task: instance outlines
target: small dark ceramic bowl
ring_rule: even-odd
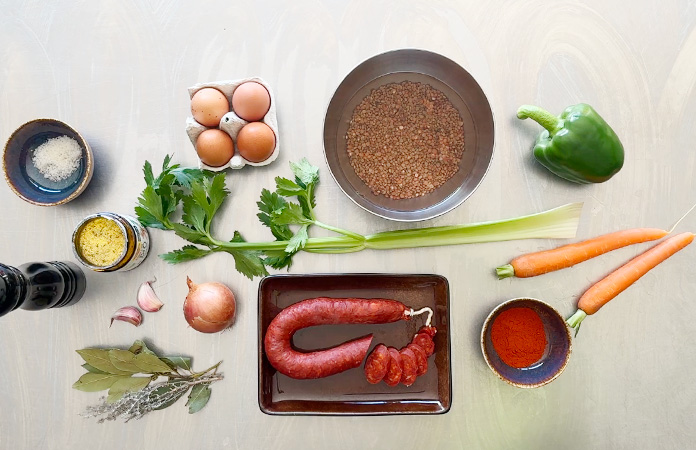
[[[32,204],[42,206],[51,206],[64,204],[74,199],[82,193],[92,178],[93,170],[93,154],[86,140],[76,131],[68,125],[60,121],[52,119],[36,119],[22,125],[12,133],[5,146],[3,157],[3,169],[6,181],[15,194],[24,200]],[[57,182],[52,181],[46,178],[33,166],[32,159],[35,149],[49,139],[60,136],[67,136],[77,141],[82,150],[82,156],[78,168],[67,179]]]
[[[505,302],[496,307],[488,316],[484,322],[481,337],[481,346],[486,363],[497,376],[511,385],[522,388],[533,388],[542,386],[551,382],[560,375],[568,363],[572,348],[572,339],[570,331],[561,315],[552,307],[546,303],[536,299],[528,298],[516,298]],[[496,352],[491,340],[491,331],[492,325],[497,316],[504,311],[516,307],[525,307],[534,310],[542,320],[547,341],[546,347],[540,360],[524,368],[514,368],[503,362]]]

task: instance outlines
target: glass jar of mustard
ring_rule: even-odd
[[[87,267],[97,272],[128,271],[140,265],[147,255],[150,248],[149,235],[145,227],[140,224],[138,220],[130,216],[107,212],[101,212],[86,217],[78,224],[73,233],[72,240],[74,253],[78,260]]]

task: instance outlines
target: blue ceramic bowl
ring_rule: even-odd
[[[24,200],[34,205],[49,206],[64,204],[74,199],[82,193],[92,178],[94,164],[92,152],[86,140],[75,130],[63,122],[52,119],[36,119],[24,124],[14,131],[5,145],[3,157],[3,169],[6,181],[15,194]],[[32,159],[35,149],[49,139],[60,136],[67,136],[77,140],[82,150],[82,156],[78,169],[66,179],[58,182],[54,182],[44,177],[33,165]]]
[[[570,331],[561,315],[552,307],[546,303],[536,299],[528,298],[516,298],[505,302],[496,307],[489,315],[484,323],[481,335],[481,346],[486,363],[497,376],[511,385],[522,388],[535,388],[549,383],[560,375],[568,363],[572,348],[572,339]],[[499,314],[508,309],[517,307],[525,307],[534,310],[542,320],[547,341],[546,349],[540,359],[526,368],[513,368],[502,361],[496,352],[491,340],[491,328],[494,321]]]

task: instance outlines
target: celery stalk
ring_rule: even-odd
[[[512,240],[535,238],[575,238],[583,203],[572,203],[539,213],[510,219],[461,225],[432,227],[416,229],[392,231],[369,235],[365,237],[365,248],[381,249],[411,248]]]

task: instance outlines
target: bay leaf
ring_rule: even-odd
[[[102,371],[94,367],[87,363],[86,363],[82,365],[83,368],[89,372],[92,373],[104,374],[105,372]]]
[[[109,404],[114,403],[118,401],[122,398],[125,393],[126,392],[119,392],[113,393],[109,392],[106,401]]]
[[[108,374],[87,373],[82,375],[78,381],[73,384],[72,388],[86,392],[95,392],[109,389],[113,384],[119,380],[129,378],[127,376]]]
[[[194,386],[191,391],[189,395],[188,400],[186,404],[189,408],[189,414],[193,414],[199,411],[207,404],[209,400],[211,395],[211,390],[208,384],[200,384]]]
[[[170,367],[164,362],[160,360],[157,356],[147,353],[140,353],[135,356],[133,361],[136,366],[141,369],[142,373],[170,373],[171,371]]]
[[[153,396],[162,396],[175,389],[175,385],[165,385],[155,389],[150,395],[151,400]],[[166,408],[170,406],[180,399],[188,390],[183,390],[173,397],[173,398],[156,408],[156,410],[161,410]]]
[[[141,340],[136,340],[133,344],[128,350],[136,355],[137,355],[141,353],[146,353],[157,356],[156,353],[149,349],[145,343]]]
[[[129,351],[125,350],[117,349],[113,349],[108,352],[108,355],[112,364],[118,369],[126,372],[135,373],[141,372],[141,370],[134,362],[136,355]]]
[[[114,383],[110,387],[107,399],[107,403],[113,403],[117,401],[127,392],[131,392],[140,390],[148,386],[151,381],[151,377],[129,377],[118,380]]]
[[[173,356],[167,356],[160,359],[167,364],[170,368],[175,369],[178,367],[186,370],[191,371],[191,357]]]
[[[77,350],[77,353],[91,366],[101,371],[109,374],[130,376],[131,372],[124,371],[116,368],[111,361],[109,357],[109,349],[86,348],[88,349]]]

